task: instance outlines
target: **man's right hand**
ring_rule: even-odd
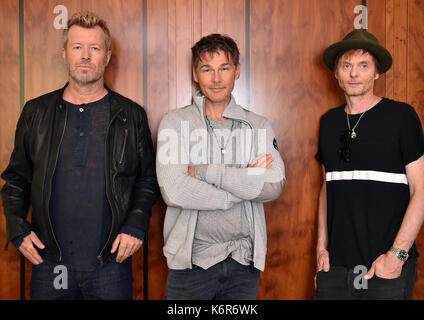
[[[43,243],[41,241],[33,231],[31,231],[31,233],[27,236],[24,239],[18,250],[33,264],[37,265],[43,262],[43,260],[39,254],[38,253],[33,244],[34,244],[40,249],[44,249],[45,247]]]

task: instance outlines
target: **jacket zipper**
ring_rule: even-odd
[[[225,117],[228,119],[229,119],[242,122],[243,123],[250,127],[250,128],[253,132],[253,128],[250,123],[246,121],[241,119],[231,118]],[[250,157],[249,161],[251,161],[252,151],[254,143],[253,142],[255,141],[252,141],[250,150],[249,159]],[[253,139],[253,136],[252,137]]]
[[[49,183],[50,189],[50,194],[49,196],[47,209],[48,213],[48,219],[51,230],[52,233],[56,244],[59,250],[59,261],[61,261],[62,254],[61,249],[58,242],[54,232],[51,220],[50,213],[50,209],[51,189],[52,183],[54,174],[53,174],[50,179]],[[62,133],[56,155],[54,167],[53,172],[54,173],[56,169],[61,146],[65,132],[67,123],[68,109],[68,107],[65,103],[65,121]]]
[[[122,111],[124,109],[120,109],[112,118],[108,126],[105,144],[105,178],[106,196],[111,209],[112,217],[111,225],[110,230],[107,241],[106,242],[99,254],[97,258],[100,263],[103,264],[102,257],[103,252],[105,249],[111,238],[113,230],[114,224],[114,207],[110,198],[109,191],[109,183],[108,185],[109,179],[108,160],[109,160],[107,152],[108,148],[108,142],[109,138],[110,128],[113,122],[116,118]]]
[[[253,271],[254,265],[254,255],[255,243],[255,239],[256,235],[255,234],[255,230],[253,226],[252,245],[252,260],[250,264],[250,267]],[[253,128],[250,123],[244,120],[240,119],[228,118],[229,119],[239,121],[249,126],[252,131],[253,131]],[[253,144],[254,146],[254,141],[252,141],[250,150],[250,154],[249,157],[251,158],[252,154]],[[255,226],[255,218],[253,214],[252,215],[252,225]],[[251,161],[252,159],[249,159],[249,163]],[[253,135],[252,138],[253,140]]]
[[[119,164],[122,165],[123,163],[123,159],[126,147],[127,140],[128,134],[128,130],[126,127],[124,130],[124,142],[123,147],[120,158]]]

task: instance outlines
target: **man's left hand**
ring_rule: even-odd
[[[388,252],[385,254],[381,255],[375,260],[365,278],[365,279],[369,280],[375,275],[380,278],[389,279],[393,279],[398,277],[401,275],[402,269],[404,262],[397,258],[397,256],[392,252]]]
[[[136,238],[124,233],[119,233],[112,245],[111,254],[115,253],[118,248],[118,251],[116,259],[116,262],[120,263],[122,262],[130,256],[134,254],[142,245],[143,243],[140,239]]]

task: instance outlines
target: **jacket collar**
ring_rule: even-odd
[[[224,111],[223,114],[224,117],[232,119],[239,120],[249,123],[250,123],[246,116],[246,110],[236,103],[234,96],[231,93],[231,97],[230,102]],[[202,93],[202,92],[198,90],[194,93],[193,98],[194,103],[198,109],[203,119],[206,117],[205,112],[205,97]]]

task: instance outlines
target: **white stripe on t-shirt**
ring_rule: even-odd
[[[334,171],[326,173],[326,181],[349,180],[366,180],[384,182],[395,183],[408,184],[407,178],[405,174],[401,174],[395,173],[385,172],[366,170],[354,170],[352,171]]]

